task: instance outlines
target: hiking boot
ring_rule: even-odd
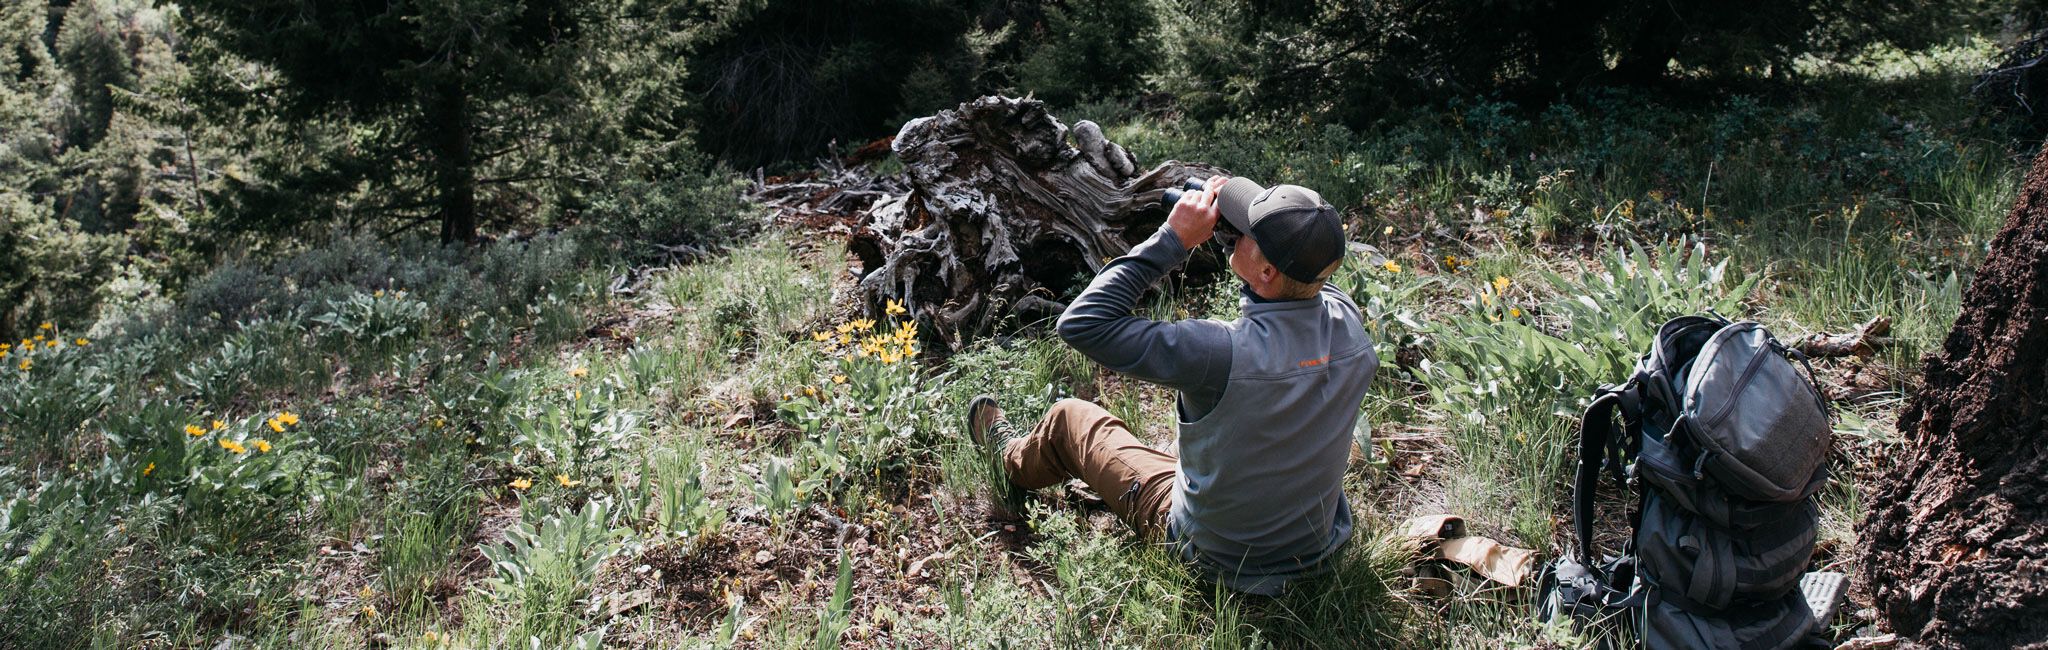
[[[999,516],[1012,517],[1022,512],[1022,506],[1027,496],[1026,490],[1010,482],[1004,469],[1002,455],[1008,444],[1020,436],[1007,420],[994,398],[988,395],[981,395],[974,398],[967,407],[966,428],[971,439],[988,462],[995,510]]]
[[[993,397],[985,394],[973,398],[967,408],[967,430],[974,443],[982,448],[985,453],[999,456],[1009,441],[1017,437],[1014,429],[1005,418],[1002,410]]]

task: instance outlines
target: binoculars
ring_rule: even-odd
[[[1162,204],[1169,209],[1180,201],[1185,192],[1204,190],[1207,178],[1190,178],[1185,180],[1179,185],[1167,188],[1164,192],[1162,198]]]
[[[1165,189],[1162,196],[1162,206],[1170,211],[1173,205],[1178,203],[1186,192],[1205,190],[1207,178],[1188,178],[1178,185]],[[1227,247],[1234,242],[1235,237],[1242,234],[1226,219],[1217,219],[1216,229],[1227,236],[1219,240]]]

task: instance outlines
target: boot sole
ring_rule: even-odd
[[[971,439],[977,446],[987,447],[987,432],[978,428],[976,421],[983,408],[998,408],[996,401],[992,396],[984,394],[977,396],[971,400],[966,410],[965,428]]]

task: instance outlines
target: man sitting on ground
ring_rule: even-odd
[[[1148,240],[1107,264],[1058,320],[1057,332],[1070,346],[1112,370],[1178,391],[1178,453],[1156,450],[1135,439],[1124,423],[1094,403],[1073,399],[1059,401],[1027,435],[1017,435],[991,397],[977,397],[968,408],[968,430],[1018,489],[1038,489],[1080,477],[1143,539],[1170,543],[1203,575],[1241,592],[1274,595],[1295,578],[1322,572],[1346,542],[1354,525],[1341,485],[1365,393],[1379,363],[1357,307],[1347,295],[1324,282],[1338,269],[1347,246],[1336,211],[1313,191],[1288,184],[1265,189],[1246,179],[1216,177],[1175,204],[1164,226]],[[1243,281],[1242,316],[1234,321],[1199,320],[1153,321],[1131,315],[1139,297],[1213,234],[1228,251],[1231,270]],[[1219,214],[1235,231],[1216,231]]]

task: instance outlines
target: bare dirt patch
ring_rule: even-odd
[[[870,514],[866,521],[848,521],[841,513],[819,505],[799,511],[778,526],[756,512],[743,512],[715,536],[698,543],[663,544],[610,563],[593,593],[607,594],[615,615],[646,608],[653,619],[667,623],[663,629],[625,631],[612,640],[629,645],[659,645],[684,635],[700,635],[715,631],[727,621],[733,599],[744,600],[738,645],[751,648],[759,643],[761,622],[781,619],[814,619],[833,596],[842,548],[854,568],[850,623],[842,642],[846,648],[927,647],[936,642],[897,625],[904,617],[931,618],[944,614],[937,590],[944,575],[942,565],[953,558],[954,543],[946,533],[946,519],[957,525],[962,511],[935,511],[926,497]]]

